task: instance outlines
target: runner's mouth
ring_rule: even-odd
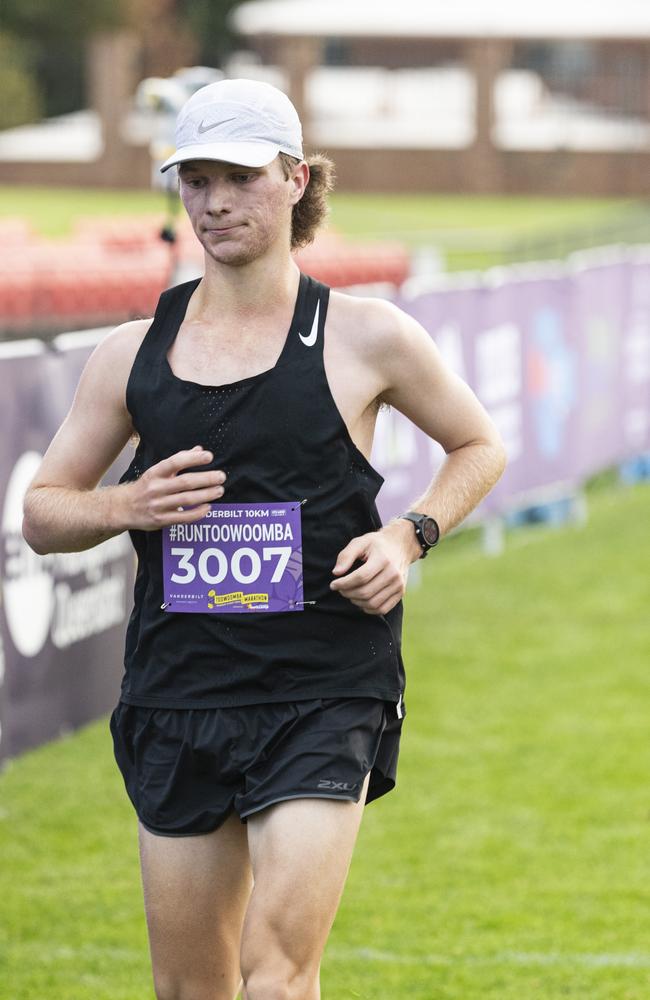
[[[236,225],[220,227],[204,227],[203,232],[209,233],[222,234],[230,232],[235,229],[241,226],[238,224]]]

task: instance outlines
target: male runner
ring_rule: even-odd
[[[153,320],[125,323],[103,340],[87,363],[69,414],[50,446],[25,499],[24,534],[37,553],[83,550],[128,529],[138,554],[138,568],[120,701],[111,718],[116,757],[138,817],[145,906],[157,1000],[233,1000],[241,987],[243,1000],[319,1000],[319,962],[341,897],[364,804],[394,787],[405,678],[400,652],[401,612],[408,567],[475,507],[504,469],[504,450],[492,423],[468,387],[445,367],[428,333],[389,302],[339,294],[299,272],[290,249],[309,241],[323,216],[332,167],[324,157],[304,161],[299,117],[285,95],[266,84],[228,79],[199,90],[179,113],[176,151],[162,169],[179,165],[180,195],[205,252],[205,277],[164,292]],[[382,527],[374,502],[382,480],[369,462],[376,412],[381,402],[395,406],[446,449],[444,464],[411,513]],[[135,432],[138,451],[119,484],[98,489],[97,483]]]

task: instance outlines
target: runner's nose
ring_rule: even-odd
[[[207,208],[208,214],[215,215],[220,215],[231,211],[232,205],[231,190],[229,185],[222,179],[218,178],[214,178],[210,185]]]

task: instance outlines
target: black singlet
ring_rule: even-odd
[[[301,611],[248,614],[171,613],[162,609],[163,597],[161,531],[130,531],[138,559],[133,609],[127,629],[122,699],[127,704],[173,708],[207,708],[337,696],[376,697],[400,705],[405,682],[401,651],[402,603],[383,616],[369,615],[329,588],[337,554],[353,537],[382,527],[374,500],[384,480],[354,444],[332,397],[322,359],[329,288],[301,273],[294,315],[281,353],[274,368],[230,384],[208,386],[177,378],[166,358],[200,278],[164,291],[152,322],[134,361],[126,391],[127,406],[140,440],[133,460],[119,482],[133,481],[154,464],[197,443],[213,452],[215,460],[199,469],[223,469],[227,475],[223,502],[253,503],[301,501],[304,599],[316,601]]]

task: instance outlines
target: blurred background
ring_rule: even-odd
[[[175,177],[157,170],[172,149],[175,112],[196,88],[226,76],[266,80],[286,90],[302,115],[307,151],[331,155],[338,175],[328,226],[296,259],[304,271],[351,294],[386,296],[421,321],[452,368],[470,384],[497,423],[509,453],[507,473],[464,526],[411,572],[406,610],[408,736],[400,765],[404,784],[363,822],[362,845],[323,966],[327,996],[389,998],[647,1000],[650,990],[647,823],[649,608],[650,354],[650,5],[644,0],[595,5],[584,0],[550,0],[534,9],[513,0],[412,0],[407,6],[378,0],[85,0],[3,0],[0,12],[0,396],[0,762],[0,891],[10,918],[0,934],[0,984],[12,982],[6,1000],[142,998],[149,988],[131,816],[111,760],[105,714],[117,701],[133,580],[133,554],[126,534],[84,552],[37,557],[21,538],[23,494],[69,405],[88,354],[116,323],[151,315],[162,289],[202,273],[203,253],[179,207]],[[425,487],[443,457],[440,448],[397,412],[380,410],[371,461],[385,479],[378,502],[383,519],[396,515]],[[103,482],[113,483],[131,459],[128,447]],[[376,890],[393,903],[378,913]]]
[[[397,285],[412,273],[477,269],[529,260],[565,258],[572,251],[612,243],[646,243],[650,232],[650,26],[644,0],[628,0],[597,10],[582,0],[547,2],[539,11],[524,11],[512,0],[498,0],[487,8],[476,0],[447,4],[415,2],[404,11],[387,2],[327,0],[265,0],[243,3],[226,0],[102,0],[62,5],[50,0],[4,0],[0,23],[0,81],[4,98],[0,112],[0,234],[6,262],[0,272],[0,336],[58,332],[150,313],[161,284],[202,266],[195,240],[181,223],[177,245],[160,246],[157,232],[175,210],[173,191],[165,199],[157,166],[172,143],[175,109],[194,89],[223,75],[265,79],[286,89],[302,115],[308,151],[326,150],[337,163],[338,178],[329,245],[321,240],[317,275],[337,285],[386,280]],[[341,274],[334,265],[341,259],[335,236],[356,241],[356,252]],[[140,272],[133,274],[127,251],[138,243]]]

